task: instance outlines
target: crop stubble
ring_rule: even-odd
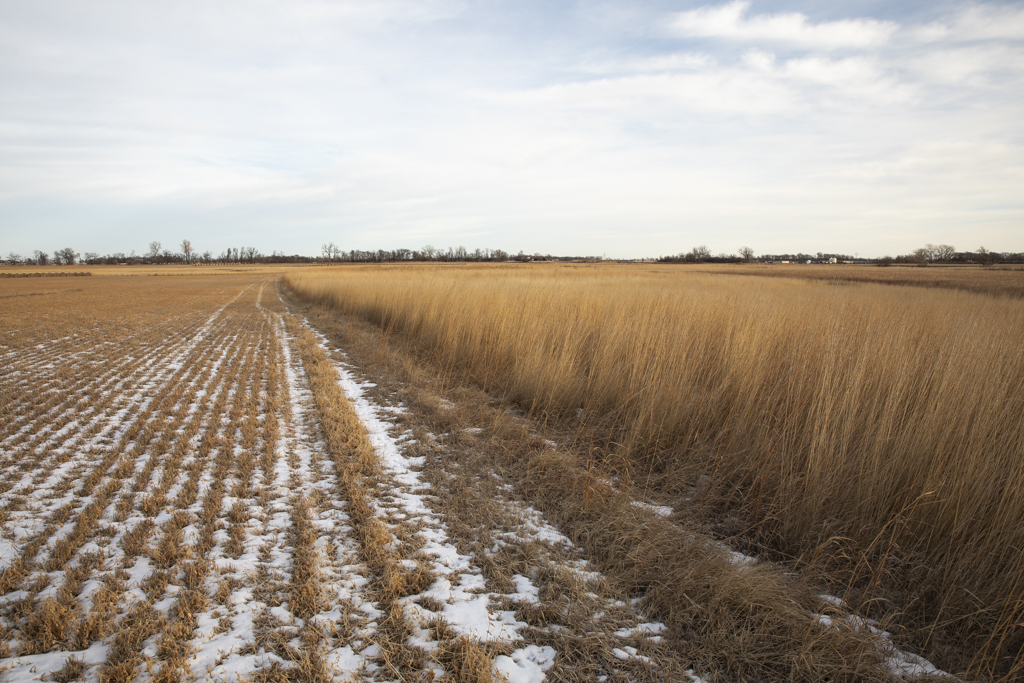
[[[282,329],[275,315],[258,306],[266,285],[231,277],[147,284],[149,297],[137,293],[125,302],[125,282],[92,283],[74,293],[58,290],[42,304],[5,311],[3,392],[5,420],[0,432],[2,550],[0,656],[30,658],[33,673],[68,661],[59,677],[81,668],[103,681],[133,680],[140,675],[170,682],[204,674],[193,658],[205,642],[219,635],[225,640],[222,654],[251,659],[231,671],[286,667],[315,658],[317,637],[295,645],[282,632],[299,624],[308,630],[319,605],[318,565],[308,492],[322,474],[309,460],[310,447],[297,447],[311,425],[294,425],[282,356]],[[284,644],[270,654],[253,636]],[[204,661],[207,672],[226,662]]]

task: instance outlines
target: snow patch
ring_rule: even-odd
[[[551,646],[542,646],[530,645],[515,651],[509,656],[500,655],[494,659],[494,669],[511,683],[541,683],[545,678],[545,673],[554,663],[557,653]]]

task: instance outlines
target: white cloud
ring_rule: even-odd
[[[897,107],[904,112],[923,98],[921,88],[916,84],[904,81],[891,74],[878,59],[865,57],[853,57],[835,60],[817,56],[788,59],[779,71],[779,76],[804,85],[804,97],[820,106],[827,103],[834,107],[853,107],[864,113],[881,108]]]
[[[956,42],[1001,40],[1020,41],[1024,40],[1024,9],[1018,6],[985,4],[968,6],[949,20],[930,23],[914,30],[912,35],[925,42],[938,41]]]
[[[850,111],[864,112],[881,107],[906,106],[922,98],[918,88],[889,74],[879,59],[866,57],[831,59],[822,55],[779,60],[774,53],[755,48],[744,52],[734,65],[709,62],[651,73],[644,71],[491,95],[494,101],[527,110],[544,111],[554,121],[559,112],[572,112],[656,126],[662,129],[693,122],[692,116],[725,115],[754,122],[767,116],[798,122]]]
[[[897,24],[871,19],[850,19],[817,23],[811,23],[802,13],[791,13],[748,15],[751,3],[747,0],[735,0],[725,5],[709,6],[676,14],[670,22],[670,29],[679,36],[724,38],[748,41],[768,41],[822,49],[867,48],[884,44],[898,29]]]
[[[599,116],[611,116],[634,122],[644,121],[651,124],[670,125],[686,113],[721,114],[749,117],[791,111],[794,104],[789,90],[780,83],[743,69],[717,68],[693,73],[668,73],[642,74],[569,83],[514,93],[494,94],[495,101],[531,110],[557,112],[591,112]],[[767,69],[771,66],[770,56],[760,55],[752,58],[764,61]]]
[[[698,70],[714,66],[716,61],[712,56],[704,53],[682,52],[676,52],[668,54],[636,58],[618,56],[614,58],[589,61],[581,66],[581,70],[586,73],[606,75],[624,73],[641,73],[687,71]]]
[[[1024,48],[1002,44],[981,44],[983,45],[952,46],[938,45],[913,56],[908,60],[908,67],[921,77],[932,83],[983,86],[1004,84],[1007,79],[1015,79],[1019,82],[1024,75]]]
[[[788,60],[785,65],[786,74],[811,82],[829,85],[837,85],[854,82],[865,83],[879,80],[882,75],[877,65],[871,60],[863,58],[850,58],[838,60],[832,60],[820,57],[807,57]]]
[[[754,49],[745,53],[742,60],[745,64],[751,67],[757,71],[766,72],[771,72],[774,68],[776,59],[774,54],[762,50]]]

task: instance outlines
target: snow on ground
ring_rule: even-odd
[[[674,512],[674,508],[670,506],[661,506],[639,501],[632,501],[632,506],[644,509],[663,517],[670,517]]]
[[[956,679],[952,675],[936,667],[929,661],[915,654],[900,650],[891,642],[891,634],[876,627],[877,622],[854,615],[847,614],[843,620],[856,631],[869,630],[879,641],[879,654],[886,669],[895,677],[915,678],[920,677],[945,677]],[[818,623],[825,627],[831,627],[838,619],[825,615],[814,615]],[[822,595],[821,598],[826,602],[841,608],[846,608],[844,601],[834,596]]]

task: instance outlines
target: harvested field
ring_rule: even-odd
[[[603,473],[580,466],[573,444],[502,399],[456,381],[448,369],[418,360],[412,349],[390,343],[371,325],[298,305],[267,273],[249,272],[165,278],[11,279],[3,284],[0,389],[0,680],[507,681],[727,681],[753,678],[883,680],[935,670],[870,629],[837,598],[823,597],[783,567],[741,556],[691,523],[638,499]]]
[[[251,278],[268,277],[275,277],[287,272],[296,272],[305,268],[314,268],[318,266],[303,265],[261,264],[257,263],[236,265],[215,263],[186,265],[179,263],[152,265],[143,264],[135,265],[88,265],[80,264],[72,266],[56,265],[39,266],[29,265],[0,265],[0,277],[60,277],[82,275],[118,278],[164,276],[186,277],[233,276],[247,275]]]
[[[69,271],[62,270],[53,272],[9,271],[0,272],[0,278],[13,278],[36,277],[81,277],[90,276],[91,273],[83,271]]]

